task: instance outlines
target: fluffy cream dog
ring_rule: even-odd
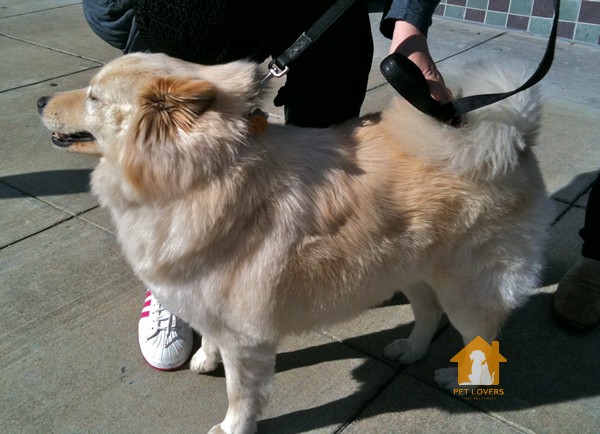
[[[253,433],[272,384],[277,343],[282,336],[342,321],[403,291],[411,302],[416,320],[409,338],[396,340],[385,349],[385,355],[409,364],[424,356],[444,311],[467,343],[478,335],[491,342],[510,311],[521,303],[538,275],[543,240],[550,214],[544,186],[531,149],[539,125],[539,102],[531,91],[470,114],[463,128],[450,127],[420,113],[398,97],[387,110],[326,129],[306,129],[271,124],[266,131],[252,135],[249,114],[259,101],[258,65],[241,61],[219,66],[200,66],[157,54],[132,54],[112,61],[99,72],[86,89],[41,98],[38,104],[43,122],[66,147],[73,133],[89,132],[95,137],[102,157],[92,176],[92,191],[113,216],[122,250],[136,273],[166,307],[203,334],[203,346],[191,360],[192,371],[210,372],[222,360],[226,372],[229,406],[225,419],[212,432]],[[465,79],[465,93],[493,92],[513,88],[519,80],[493,69],[481,68]]]

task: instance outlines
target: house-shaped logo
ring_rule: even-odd
[[[491,346],[482,338],[478,336],[474,339],[450,360],[451,362],[458,363],[458,383],[461,385],[482,385],[487,386],[494,385],[498,385],[500,381],[500,364],[507,361],[499,352],[499,341],[493,341]]]

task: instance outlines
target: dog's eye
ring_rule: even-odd
[[[94,103],[99,102],[100,102],[99,98],[96,95],[96,94],[91,87],[89,88],[88,89],[86,95],[87,100]]]

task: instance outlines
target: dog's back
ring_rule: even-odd
[[[397,99],[385,113],[384,121],[390,134],[398,140],[406,151],[435,165],[445,167],[454,173],[481,179],[490,179],[513,171],[519,164],[520,157],[536,140],[540,124],[540,115],[541,107],[538,88],[534,87],[502,101],[471,112],[465,116],[463,125],[457,129],[451,126],[441,124],[434,119],[416,110],[407,107],[407,102]],[[467,95],[505,92],[517,88],[526,78],[524,74],[500,64],[492,66],[481,63],[475,63],[464,68],[462,78],[462,92]]]
[[[443,124],[417,110],[399,98],[381,114],[353,121],[327,132],[297,131],[285,140],[278,137],[276,154],[286,162],[278,165],[286,175],[293,173],[295,186],[276,201],[292,212],[294,225],[301,234],[281,274],[277,292],[294,310],[282,310],[281,327],[302,328],[320,321],[343,319],[348,313],[382,301],[407,283],[424,281],[436,289],[438,298],[466,299],[464,311],[469,311],[468,304],[487,304],[500,313],[490,322],[493,335],[507,313],[523,301],[530,288],[536,284],[541,266],[542,246],[550,214],[544,185],[531,148],[535,141],[540,121],[540,103],[537,92],[533,89],[502,102],[469,114],[464,125],[458,128]],[[498,69],[469,68],[474,78],[467,80],[466,93],[491,93],[518,87],[521,77]],[[318,320],[306,313],[319,303],[323,314]],[[379,288],[375,293],[363,288]],[[343,145],[332,146],[334,139]]]

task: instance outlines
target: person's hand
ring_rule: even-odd
[[[453,99],[451,92],[446,86],[442,76],[435,64],[429,52],[426,38],[421,31],[411,24],[405,21],[396,21],[392,41],[390,48],[390,53],[397,52],[405,56],[418,66],[423,73],[429,86],[430,92],[432,97],[441,103],[446,103]]]

